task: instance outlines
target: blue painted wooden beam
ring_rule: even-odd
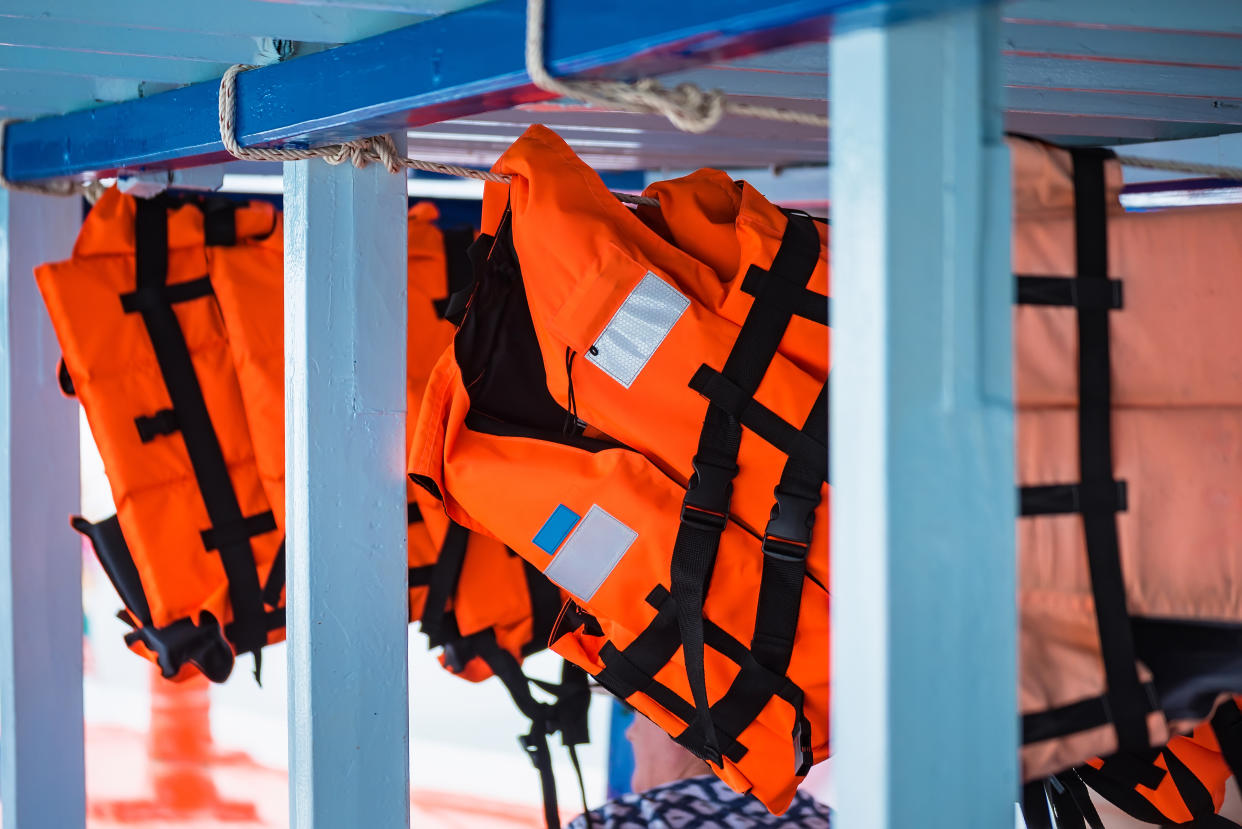
[[[523,63],[525,0],[496,1],[313,55],[253,71],[239,78],[239,133],[243,144],[271,143],[302,144],[354,138],[548,98],[530,85]],[[890,15],[919,13],[930,0],[682,0],[612,0],[590,3],[563,3],[550,8],[547,41],[555,73],[637,77],[825,37],[832,14],[870,10]],[[216,125],[216,83],[203,83],[144,99],[9,127],[5,150],[7,175],[18,181],[150,167],[188,166],[224,160]],[[931,5],[962,4],[971,0],[937,0]]]

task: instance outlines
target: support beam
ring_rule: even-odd
[[[951,12],[913,23],[844,32],[831,42],[833,269],[832,477],[833,487],[833,735],[840,829],[990,829],[1012,825],[1017,785],[1015,495],[1011,374],[1009,167],[1001,135],[998,15],[995,6]]]
[[[554,97],[533,88],[524,69],[525,0],[494,0],[485,4],[357,42],[245,73],[238,78],[238,136],[244,146],[262,143],[330,143]],[[875,5],[874,0],[695,0],[671,4],[662,0],[628,0],[623,9],[617,4],[553,3],[547,27],[548,64],[556,74],[634,78],[825,37],[832,14],[840,10]],[[4,147],[6,176],[23,181],[154,166],[191,166],[228,160],[218,136],[217,83],[209,82],[93,110],[10,125]],[[921,0],[895,0],[882,6],[909,13],[921,6]],[[85,11],[93,0],[74,0],[73,7]],[[477,48],[446,49],[444,44],[467,44]],[[215,7],[204,6],[204,14],[220,16]],[[259,3],[277,10],[290,7]]]
[[[77,829],[85,826],[83,723],[81,546],[67,519],[79,509],[80,481],[77,405],[60,395],[55,370],[60,350],[31,272],[38,263],[68,258],[82,214],[79,199],[38,196],[0,190],[0,415],[0,611],[0,800],[3,827]]]
[[[290,808],[293,829],[335,829],[339,827],[402,827],[409,826],[406,491],[405,481],[406,179],[375,166],[362,171],[317,160],[285,165],[285,328]]]

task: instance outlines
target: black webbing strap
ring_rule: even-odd
[[[142,626],[152,625],[152,619],[147,598],[135,563],[120,526],[118,516],[114,515],[94,524],[81,516],[72,516],[70,525],[77,531],[88,538],[102,567],[131,615]]]
[[[1022,808],[1026,829],[1053,829],[1049,802],[1044,780],[1028,782],[1023,786],[1022,797]]]
[[[1110,279],[1101,280],[1097,279],[1084,281],[1075,278],[1019,275],[1017,279],[1017,304],[1086,308],[1094,310],[1119,309],[1123,307],[1122,281]]]
[[[408,587],[411,589],[419,587],[429,587],[435,566],[435,564],[410,567],[408,571]]]
[[[1082,511],[1087,552],[1113,725],[1117,733],[1119,750],[1145,750],[1150,744],[1146,718],[1150,706],[1138,674],[1134,641],[1126,605],[1125,585],[1122,572],[1115,510],[1096,508],[1087,500]],[[1079,457],[1082,486],[1106,491],[1116,488],[1113,471],[1112,440],[1110,321],[1108,308],[1078,307],[1079,357]],[[1105,161],[1113,155],[1106,150],[1073,150],[1077,279],[1086,282],[1107,282],[1109,277]]]
[[[175,412],[171,409],[162,409],[153,415],[136,417],[134,422],[140,437],[140,441],[145,444],[153,441],[156,437],[172,434],[180,428]]]
[[[768,294],[768,301],[778,302],[789,308],[794,315],[827,326],[830,320],[830,298],[805,287],[787,286],[776,288],[777,293]],[[757,297],[763,289],[764,281],[762,277],[753,271],[748,271],[741,285],[741,291]]]
[[[423,518],[419,505],[413,501],[407,503],[407,526],[410,525],[423,522]]]
[[[1048,795],[1052,810],[1054,823],[1060,829],[1082,829],[1087,826],[1091,829],[1106,829],[1092,801],[1085,785],[1075,772],[1072,770],[1049,778]]]
[[[731,416],[745,428],[750,430],[788,456],[804,456],[827,455],[826,434],[822,440],[815,439],[805,429],[800,429],[755,399],[721,373],[705,365],[698,369],[689,382],[690,388],[709,400],[714,406]]]
[[[1020,488],[1020,515],[1024,517],[1060,514],[1073,514],[1088,511],[1125,511],[1129,505],[1125,481],[1113,481],[1108,483],[1091,486],[1072,484],[1025,486]]]
[[[127,313],[144,312],[150,309],[156,309],[178,303],[191,301],[213,295],[214,291],[209,276],[204,276],[190,281],[172,284],[165,284],[167,252],[166,248],[163,255],[164,263],[164,273],[159,282],[152,281],[137,286],[137,290],[121,295],[122,309]]]
[[[126,312],[139,312],[148,332],[211,525],[208,534],[220,528],[251,528],[243,514],[203,394],[181,326],[171,304],[211,294],[208,278],[195,281],[207,287],[190,291],[186,288],[196,283],[167,284],[167,214],[163,199],[136,201],[135,233],[136,245],[136,291],[121,297]],[[267,639],[264,606],[249,536],[229,531],[226,537],[214,538],[226,576],[234,623],[230,628],[237,653],[254,652],[256,679],[260,668],[260,651]]]
[[[644,694],[688,725],[684,733],[673,738],[700,757],[703,752],[703,738],[694,726],[696,713],[694,706],[654,678],[656,674],[672,659],[678,647],[677,606],[665,588],[657,585],[644,600],[657,611],[655,617],[622,651],[610,641],[601,646],[600,655],[605,667],[595,675],[596,681],[617,697],[625,699],[637,693]],[[737,733],[725,735],[723,724],[712,719],[713,728],[716,732],[718,751],[736,763],[745,754],[746,748],[737,741]]]
[[[1234,700],[1230,698],[1220,703],[1212,717],[1210,723],[1219,745],[1221,753],[1234,776],[1242,783],[1242,711]]]
[[[1118,752],[1104,759],[1099,771],[1115,780],[1131,785],[1141,785],[1154,791],[1162,782],[1168,773],[1166,769],[1156,765],[1155,761],[1162,754],[1161,750],[1153,748],[1142,754],[1127,752]]]
[[[200,205],[200,210],[203,216],[204,242],[205,246],[235,246],[237,241],[235,214],[239,204],[231,199],[213,198],[204,200]]]
[[[433,301],[436,313],[442,319],[451,318],[459,320],[464,311],[474,284],[474,267],[468,252],[475,239],[474,228],[460,227],[442,231],[442,238],[446,268],[446,296]]]
[[[1088,698],[1054,708],[1022,715],[1022,739],[1024,745],[1059,738],[1108,724],[1111,720],[1111,710],[1104,695]],[[1149,712],[1157,710],[1155,686],[1150,683],[1143,683],[1143,688]]]
[[[1124,492],[1114,477],[1112,443],[1110,313],[1121,306],[1121,290],[1109,277],[1105,161],[1113,156],[1107,150],[1072,149],[1075,215],[1076,275],[1072,280],[1043,277],[1032,283],[1031,276],[1019,279],[1019,300],[1032,298],[1040,304],[1053,304],[1055,299],[1071,301],[1076,313],[1078,336],[1078,414],[1080,483],[1053,487],[1023,488],[1022,515],[1044,515],[1069,509],[1081,513],[1107,689],[1106,698],[1108,716],[1116,731],[1119,751],[1140,752],[1151,746],[1145,717],[1151,709],[1148,693],[1138,675],[1134,639],[1127,607],[1118,540],[1116,512],[1124,506]],[[1073,287],[1058,286],[1073,281]]]
[[[535,680],[538,685],[556,697],[552,706],[555,729],[560,732],[562,745],[566,748],[574,770],[582,803],[585,824],[588,828],[593,825],[589,812],[583,776],[576,748],[589,742],[589,709],[591,698],[589,679],[585,670],[567,660],[562,663],[561,683],[555,685]]]
[[[263,600],[266,607],[275,608],[280,605],[280,600],[286,581],[286,552],[285,539],[282,539],[266,581],[263,588]]]
[[[531,721],[530,733],[519,737],[519,742],[539,773],[543,797],[545,819],[548,829],[558,829],[560,825],[555,779],[552,768],[548,736],[554,729],[555,712],[553,706],[537,701],[531,693],[530,681],[522,671],[515,657],[497,644],[489,628],[481,634],[469,637],[477,654],[503,683],[521,712]]]
[[[707,645],[738,665],[740,669],[724,695],[710,709],[717,735],[727,738],[724,755],[735,762],[746,753],[746,747],[737,742],[740,736],[761,713],[773,696],[778,696],[790,705],[794,713],[794,725],[790,735],[793,752],[791,767],[799,777],[809,771],[812,750],[810,728],[803,711],[803,691],[781,673],[774,673],[758,661],[752,651],[713,622],[705,620],[705,641]],[[691,738],[690,728],[682,736]]]
[[[1120,780],[1111,775],[1085,764],[1074,771],[1067,772],[1054,778],[1060,780],[1076,774],[1075,778],[1098,793],[1103,798],[1136,820],[1159,825],[1163,825],[1170,820],[1150,801],[1135,790],[1133,781]]]
[[[736,664],[739,669],[728,689],[709,710],[720,753],[736,764],[747,754],[747,747],[740,742],[740,736],[759,715],[774,695],[783,698],[795,712],[795,727],[791,736],[795,754],[793,766],[802,775],[811,760],[810,728],[803,714],[802,691],[782,674],[775,674],[759,663],[749,648],[710,620],[704,620],[704,643]],[[641,692],[688,725],[682,733],[673,735],[675,740],[697,755],[704,754],[703,739],[694,724],[695,708],[654,677],[673,656],[678,644],[676,637],[676,605],[665,588],[658,586],[646,596],[646,602],[656,610],[656,616],[623,651],[609,641],[601,647],[600,657],[606,667],[595,675],[597,682],[622,699]]]
[[[816,508],[821,500],[821,487],[828,475],[828,453],[824,451],[808,456],[791,456],[787,461],[775,491],[775,500],[762,542],[763,564],[751,650],[757,661],[774,674],[784,676],[790,662],[800,609],[800,601],[812,536]],[[828,414],[828,383],[825,383],[804,424],[803,431],[818,443],[827,444]]]
[[[269,510],[259,514],[243,518],[239,521],[225,524],[216,524],[213,528],[201,531],[202,542],[207,550],[214,550],[245,542],[255,537],[278,529],[274,514]]]
[[[1217,815],[1217,809],[1211,793],[1203,781],[1170,749],[1164,748],[1162,754],[1174,783],[1187,809],[1195,821],[1209,820]],[[1228,825],[1237,826],[1230,821]]]
[[[707,696],[704,660],[703,607],[720,540],[727,520],[742,428],[738,418],[709,401],[693,465],[694,472],[684,498],[670,566],[672,595],[676,602],[678,627],[696,716],[694,724],[703,740],[703,757],[719,766],[721,760]],[[753,397],[780,345],[797,303],[789,298],[806,287],[819,260],[820,248],[818,232],[808,218],[789,216],[780,247],[767,270],[752,265],[748,272],[755,297],[720,374],[747,397]]]
[[[586,829],[592,829],[594,824],[588,804],[583,774],[579,758],[576,750],[576,746],[571,744],[566,746],[577,781],[583,809],[582,816]]]
[[[431,648],[444,645],[449,635],[445,623],[449,602],[456,593],[469,541],[469,530],[455,522],[450,522],[449,528],[431,572],[421,623],[421,630],[428,637]]]
[[[522,559],[523,572],[531,607],[532,623],[531,639],[522,649],[523,656],[527,656],[547,648],[553,636],[553,631],[561,615],[564,602],[558,587],[553,583],[536,567]],[[516,555],[510,550],[510,555]]]

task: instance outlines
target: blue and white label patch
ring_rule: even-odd
[[[548,578],[583,601],[590,601],[603,583],[638,537],[635,531],[596,505],[593,505],[573,530],[544,572]]]
[[[534,544],[548,554],[554,554],[558,548],[581,518],[577,513],[562,504],[557,507],[538,532],[533,540]]]
[[[618,309],[585,357],[587,361],[597,366],[624,387],[629,388],[689,305],[689,299],[649,270]]]

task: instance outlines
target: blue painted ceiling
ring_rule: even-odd
[[[1005,4],[1003,38],[1008,129],[1019,133],[1100,144],[1193,137],[1242,131],[1242,3],[1235,0],[1019,0]],[[0,0],[0,118],[26,119],[98,106],[218,77],[232,62],[267,63],[315,52],[477,4],[468,0],[282,0]],[[709,135],[692,137],[678,132],[658,117],[605,111],[568,102],[554,102],[507,109],[419,127],[410,131],[411,153],[425,158],[487,166],[529,122],[544,122],[560,130],[587,160],[600,169],[687,168],[706,163],[734,167],[761,167],[824,163],[828,141],[822,130],[732,117]],[[696,68],[667,77],[672,83],[686,80],[755,100],[820,112],[827,112],[827,44],[814,43]],[[486,48],[486,44],[459,44],[460,49]]]

